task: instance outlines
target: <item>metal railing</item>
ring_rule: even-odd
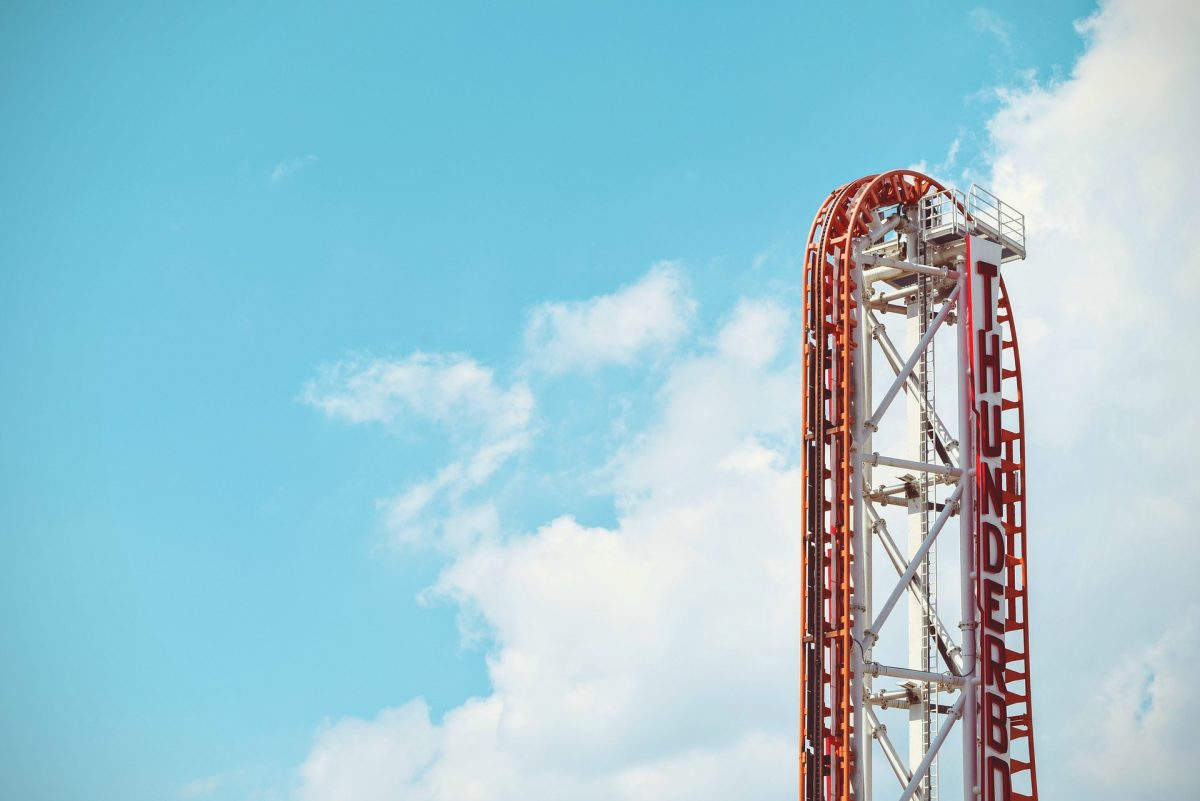
[[[972,184],[967,193],[953,187],[922,199],[920,222],[926,232],[934,233],[939,230],[949,229],[957,233],[985,235],[1012,249],[1023,257],[1025,252],[1025,226],[1024,215],[977,184]]]

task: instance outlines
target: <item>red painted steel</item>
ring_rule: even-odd
[[[1002,365],[1002,432],[1003,444],[1002,473],[1004,480],[1002,495],[1007,543],[1007,564],[1006,599],[1008,603],[1006,640],[1009,647],[1006,654],[1005,685],[1009,731],[1013,801],[1037,801],[1036,763],[1033,734],[1028,621],[1028,576],[1026,506],[1026,452],[1024,410],[1019,347],[1009,296],[1001,276],[998,318],[1005,333],[1002,346],[1007,357]]]

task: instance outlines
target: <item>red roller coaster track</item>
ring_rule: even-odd
[[[870,630],[868,543],[873,534],[858,505],[863,503],[863,440],[862,359],[871,291],[864,279],[863,249],[878,241],[885,215],[913,220],[934,196],[952,198],[962,219],[971,224],[973,211],[930,177],[909,170],[898,170],[857,179],[836,189],[824,200],[811,227],[804,268],[802,566],[800,692],[801,749],[799,771],[801,801],[871,801],[870,751],[877,736],[869,706],[870,647],[879,634]],[[999,483],[1004,542],[1004,610],[989,613],[976,580],[963,576],[973,614],[963,614],[963,654],[981,654],[963,665],[949,661],[944,687],[961,693],[962,703],[944,713],[949,723],[960,722],[966,794],[976,792],[984,799],[1037,799],[1029,667],[1024,414],[1019,353],[1010,300],[999,276],[994,316],[1002,347]],[[968,418],[972,434],[957,444],[962,462],[975,470],[959,470],[963,505],[954,507],[964,527],[979,514],[968,499],[996,498],[995,484],[982,488],[986,468],[971,443],[996,432],[983,431],[973,404]],[[942,266],[939,301],[950,306],[961,289],[965,314],[940,316],[970,330],[970,283],[970,236],[965,263],[960,257],[957,271]],[[982,630],[1000,620],[1003,663],[976,648]],[[916,764],[896,771],[902,786],[911,777],[904,799],[927,797]],[[904,252],[889,262],[898,276],[911,267],[911,286],[934,268],[904,261]],[[930,433],[946,475],[956,471],[944,443]],[[972,349],[965,348],[964,381],[973,382]],[[973,550],[970,564],[979,566],[978,535],[965,534]],[[988,678],[1003,690],[1001,707],[988,694]],[[891,230],[920,232],[900,219]],[[988,755],[1001,748],[1000,762]],[[983,620],[978,631],[971,620]]]

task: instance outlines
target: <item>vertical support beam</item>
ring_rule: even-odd
[[[968,288],[970,277],[964,263],[959,268],[959,282],[962,313],[958,317],[957,369],[959,404],[958,434],[960,463],[964,472],[961,478],[962,494],[962,510],[959,516],[960,536],[960,569],[961,639],[963,655],[962,674],[966,682],[962,692],[965,700],[963,710],[962,761],[963,798],[967,801],[976,801],[978,760],[977,719],[978,667],[976,640],[976,627],[974,525],[975,441],[970,386],[973,376],[970,341],[971,334],[969,317],[970,299]]]
[[[912,371],[913,385],[907,386],[905,455],[914,462],[924,462],[923,405],[920,398],[926,391],[925,359],[917,359]],[[925,562],[921,560],[919,550],[927,535],[927,519],[923,486],[924,476],[913,478],[913,486],[909,493],[907,551],[910,564],[916,559],[921,561],[916,574],[922,586],[928,588],[929,582]],[[924,606],[908,594],[907,666],[915,671],[930,672],[926,639],[928,627]],[[928,688],[923,688],[920,695],[909,707],[908,748],[908,770],[914,774],[924,759],[929,730]],[[911,352],[916,353],[924,337],[926,322],[920,314],[928,306],[921,290],[909,297],[907,305],[907,343]],[[918,258],[919,236],[915,210],[910,209],[908,232],[905,236],[907,258],[914,261]],[[927,779],[922,778],[919,785],[923,795],[928,798]],[[934,347],[931,341],[926,347]]]

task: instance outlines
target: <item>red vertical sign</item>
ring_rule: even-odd
[[[1005,639],[1007,605],[1005,595],[1007,539],[1004,528],[1001,425],[1003,360],[1003,336],[998,316],[1000,245],[971,235],[967,242],[967,261],[970,271],[968,312],[972,374],[972,404],[975,415],[975,513],[978,626],[977,631],[981,686],[978,694],[980,751],[979,776],[984,801],[1009,801],[1011,794],[1009,751],[1009,729],[1005,691],[1006,644]]]

